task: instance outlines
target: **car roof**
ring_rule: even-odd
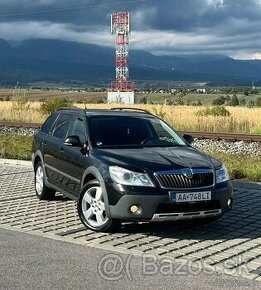
[[[102,109],[94,109],[68,108],[61,108],[57,111],[59,112],[74,113],[80,113],[89,116],[96,116],[94,115],[101,116],[128,116],[136,116],[157,117],[153,115],[148,111],[137,108],[122,108]]]

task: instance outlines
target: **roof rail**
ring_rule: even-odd
[[[75,109],[80,110],[84,110],[84,109],[77,107],[73,106],[71,107],[61,107],[57,109],[57,111],[64,110],[70,110]]]
[[[116,108],[111,108],[111,110],[132,110],[141,112],[146,113],[152,115],[149,111],[143,109],[137,108],[123,107],[114,107]]]

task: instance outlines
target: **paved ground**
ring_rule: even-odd
[[[145,261],[147,261],[148,271],[170,271],[170,262],[177,262],[181,267],[185,267],[191,272],[221,273],[261,281],[261,186],[245,187],[238,183],[235,189],[234,209],[218,221],[210,224],[186,222],[181,223],[125,224],[119,232],[113,234],[95,233],[82,226],[77,215],[75,202],[58,195],[56,199],[50,202],[38,201],[34,194],[32,168],[25,163],[18,165],[0,163],[0,229],[14,230],[59,240],[126,254],[130,257],[138,255]],[[127,267],[125,259],[122,266]],[[115,264],[123,262],[114,260]],[[106,261],[101,261],[106,265]]]
[[[162,273],[163,268],[157,271],[152,267],[147,269],[146,262],[142,257],[128,255],[120,253],[114,253],[110,251],[92,248],[86,246],[69,243],[62,241],[58,241],[14,231],[0,229],[1,242],[0,253],[1,257],[0,278],[0,289],[28,289],[107,289],[194,289],[206,290],[211,289],[232,289],[236,290],[243,289],[260,289],[260,284],[258,281],[225,275],[218,275],[215,273],[194,272],[190,271],[184,267],[179,269],[179,264],[173,263],[172,271],[169,270]],[[108,262],[112,258],[119,263],[124,263],[124,268],[121,267],[122,264],[118,264],[118,268],[113,267],[110,269]]]

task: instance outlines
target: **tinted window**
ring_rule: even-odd
[[[114,116],[110,117],[93,117],[91,120],[91,131],[93,135],[94,142],[97,146],[110,145],[140,144],[146,138],[150,136],[149,128],[145,119],[141,119],[129,117],[123,117]]]
[[[168,146],[187,145],[166,123],[159,119],[155,118],[148,118],[121,116],[106,116],[96,117],[96,116],[91,118],[90,124],[91,126],[92,139],[93,145],[98,147],[115,146],[140,146],[144,147],[149,146]]]
[[[56,125],[53,132],[53,136],[64,140],[67,135],[67,134],[69,127],[70,122],[73,120],[73,115],[67,114],[61,114],[59,117],[59,118],[56,123]]]
[[[65,137],[66,137],[69,126],[69,122],[65,122],[61,124],[57,127],[56,128],[53,135],[54,136],[60,139],[65,139]]]
[[[81,118],[76,117],[70,124],[69,131],[68,129],[67,136],[71,136],[74,135],[78,136],[82,144],[86,142],[86,124],[82,118]]]
[[[50,133],[51,130],[53,125],[55,122],[58,116],[58,114],[53,114],[49,116],[46,120],[41,127],[41,131],[45,132],[46,133]]]

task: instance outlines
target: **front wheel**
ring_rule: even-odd
[[[111,231],[121,224],[119,221],[107,217],[106,214],[105,207],[104,194],[102,188],[97,180],[92,180],[84,186],[79,198],[77,206],[80,219],[83,224],[90,229],[96,231],[107,232]]]

